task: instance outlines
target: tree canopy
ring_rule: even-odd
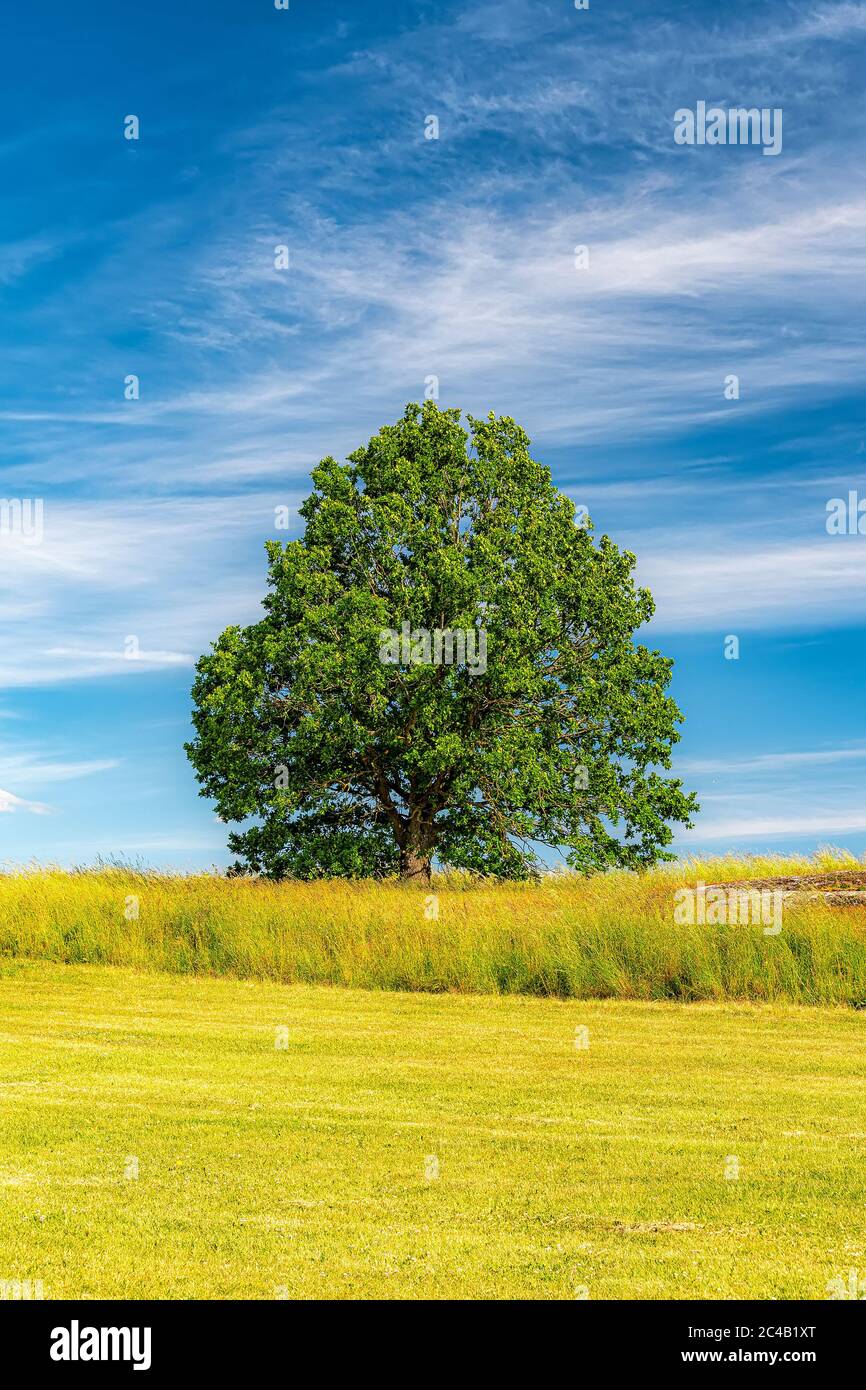
[[[576,869],[640,868],[670,856],[671,822],[687,823],[697,804],[678,779],[664,776],[682,715],[668,691],[673,663],[633,638],[655,609],[649,592],[633,583],[634,557],[577,519],[573,502],[554,487],[549,470],[532,459],[527,434],[509,417],[476,418],[429,403],[414,405],[341,463],[328,456],[312,471],[313,491],[300,510],[306,526],[302,540],[267,543],[269,587],[261,620],[248,628],[228,627],[199,663],[193,691],[195,739],[186,746],[204,795],[214,799],[221,819],[241,826],[228,837],[238,871],[273,877],[386,876],[428,881],[432,861],[508,879],[537,873],[543,845],[556,850]]]

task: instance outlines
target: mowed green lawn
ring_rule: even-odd
[[[866,1274],[866,1017],[857,1011],[786,1006],[593,1002],[368,992],[145,974],[111,967],[9,962],[0,969],[0,1280],[42,1279],[48,1298],[697,1298],[826,1298],[828,1280]],[[589,1047],[575,1047],[577,1028],[587,1028]]]

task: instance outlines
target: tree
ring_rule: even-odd
[[[469,434],[461,427],[459,410],[414,405],[341,464],[328,456],[313,471],[314,490],[301,509],[306,525],[303,540],[268,543],[269,589],[261,621],[247,628],[229,627],[198,664],[193,693],[196,737],[186,748],[202,788],[224,820],[248,824],[228,838],[240,871],[273,877],[385,876],[429,882],[432,861],[506,878],[532,877],[541,863],[537,846],[556,846],[571,866],[585,872],[610,866],[640,868],[669,857],[670,821],[687,823],[697,804],[678,779],[663,777],[682,716],[668,692],[672,662],[632,640],[654,611],[651,595],[633,584],[634,557],[576,520],[574,504],[553,486],[549,471],[530,458],[528,436],[510,417],[468,418]]]

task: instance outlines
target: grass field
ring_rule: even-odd
[[[119,968],[7,961],[0,971],[0,1280],[43,1280],[46,1297],[575,1298],[787,1298],[824,1299],[828,1280],[866,1274],[866,1019],[858,1010],[750,1004],[685,1004],[408,994],[147,974]]]
[[[392,883],[277,883],[223,878],[217,875],[170,876],[120,869],[74,873],[38,870],[0,876],[0,956],[123,966],[170,972],[378,989],[526,994],[570,998],[787,1000],[810,1004],[866,1005],[866,908],[832,908],[815,902],[785,908],[783,931],[768,936],[759,925],[678,925],[674,919],[674,895],[680,885],[857,865],[858,861],[826,855],[816,859],[704,860],[638,875],[550,876],[535,885],[488,885],[453,876],[438,880],[430,893]]]

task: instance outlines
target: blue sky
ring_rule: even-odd
[[[0,860],[89,862],[100,853],[183,867],[226,863],[224,830],[198,792],[184,753],[193,660],[228,623],[254,621],[265,586],[264,540],[275,535],[274,508],[298,505],[320,456],[343,456],[439,378],[440,404],[515,415],[562,487],[590,510],[596,529],[633,549],[659,609],[646,639],[676,658],[675,692],[687,717],[675,764],[703,802],[697,827],[677,842],[681,851],[808,850],[827,842],[865,851],[866,535],[828,536],[826,502],[866,488],[864,301],[866,107],[862,104],[866,3],[630,3],[512,0],[364,5],[324,0],[152,3],[147,6],[44,4],[16,14],[0,88],[0,160],[4,192],[0,240],[0,497],[43,501],[43,535],[0,534]],[[673,113],[701,102],[783,109],[783,151],[769,158],[757,146],[677,146]],[[274,246],[289,246],[289,271],[274,269]],[[139,116],[140,139],[123,138],[127,115]],[[724,659],[725,637],[739,636],[739,660]],[[138,375],[140,399],[124,399],[124,380]],[[739,376],[739,400],[723,395],[728,375]],[[575,268],[575,246],[589,247],[589,268]],[[424,139],[427,116],[439,118],[439,139]],[[138,639],[139,660],[124,658],[127,637]]]

